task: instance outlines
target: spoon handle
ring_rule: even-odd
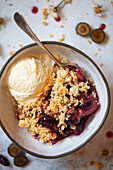
[[[59,62],[52,54],[44,45],[42,42],[41,44],[41,42],[37,37],[33,31],[31,29],[27,23],[24,18],[20,13],[16,12],[14,15],[14,19],[16,23],[27,35],[31,37],[31,39],[32,39],[46,52],[59,66],[63,66],[64,65],[65,67],[65,64]]]

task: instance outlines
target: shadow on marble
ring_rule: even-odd
[[[108,43],[109,39],[109,38],[108,34],[104,33],[107,34],[105,36],[105,40],[101,43],[98,45],[104,45]]]
[[[0,57],[5,58],[3,50],[1,44],[0,47]]]

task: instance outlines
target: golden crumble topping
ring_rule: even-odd
[[[70,120],[70,118],[68,114],[77,114],[76,109],[79,105],[83,105],[84,103],[84,97],[80,96],[82,95],[87,96],[87,95],[89,88],[90,90],[89,81],[93,88],[94,87],[94,83],[92,79],[93,78],[88,78],[88,81],[79,81],[79,79],[76,72],[71,67],[67,67],[63,68],[56,65],[54,70],[53,70],[49,79],[48,79],[46,84],[43,90],[44,91],[39,93],[41,94],[35,94],[40,96],[35,103],[30,102],[32,103],[27,104],[25,103],[21,103],[17,104],[17,109],[16,116],[19,120],[19,127],[25,128],[33,135],[35,139],[37,139],[42,143],[46,143],[49,145],[53,144],[52,141],[53,141],[57,138],[57,134],[63,134],[65,130],[65,129],[70,128],[72,131],[77,129],[75,124],[67,124],[66,122]],[[63,59],[58,55],[54,56],[60,61],[63,63],[69,63],[68,59]],[[92,91],[92,94],[93,98],[97,98],[97,95],[95,91]],[[78,122],[80,121],[79,119]]]

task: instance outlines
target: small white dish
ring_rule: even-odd
[[[86,70],[87,70],[87,74],[91,76],[96,86],[97,92],[99,96],[100,107],[98,111],[92,116],[91,116],[86,125],[84,131],[81,135],[77,136],[72,136],[60,141],[54,145],[53,146],[49,146],[45,144],[43,144],[33,138],[29,132],[27,132],[27,129],[18,127],[18,121],[16,118],[15,113],[15,109],[10,99],[7,94],[7,90],[5,84],[4,86],[4,81],[6,77],[7,71],[10,65],[21,56],[29,54],[29,53],[38,54],[44,53],[44,52],[39,46],[35,44],[31,44],[24,47],[19,50],[9,58],[9,59],[3,67],[0,74],[0,120],[1,126],[7,135],[12,141],[14,143],[23,150],[28,153],[34,156],[45,158],[55,158],[63,156],[75,151],[81,147],[85,144],[96,134],[103,124],[108,114],[109,109],[110,105],[110,94],[108,85],[104,76],[100,70],[94,62],[85,54],[79,50],[69,45],[62,43],[51,41],[49,42],[43,42],[52,53],[53,55],[58,54],[62,57],[67,58],[72,62],[76,62],[77,63]]]

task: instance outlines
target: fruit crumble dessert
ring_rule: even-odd
[[[9,71],[8,83],[8,87],[11,94],[16,100],[16,116],[19,121],[19,127],[26,128],[31,133],[34,138],[38,140],[42,143],[45,143],[49,145],[52,145],[63,139],[72,135],[76,136],[81,134],[84,130],[85,124],[90,115],[96,112],[100,106],[99,101],[98,95],[94,84],[91,78],[85,77],[79,69],[75,67],[69,66],[64,68],[60,67],[53,62],[46,54],[41,54],[41,56],[34,56],[31,58],[27,58],[17,62]],[[57,54],[57,58],[62,62],[68,62],[68,59],[62,59]]]

